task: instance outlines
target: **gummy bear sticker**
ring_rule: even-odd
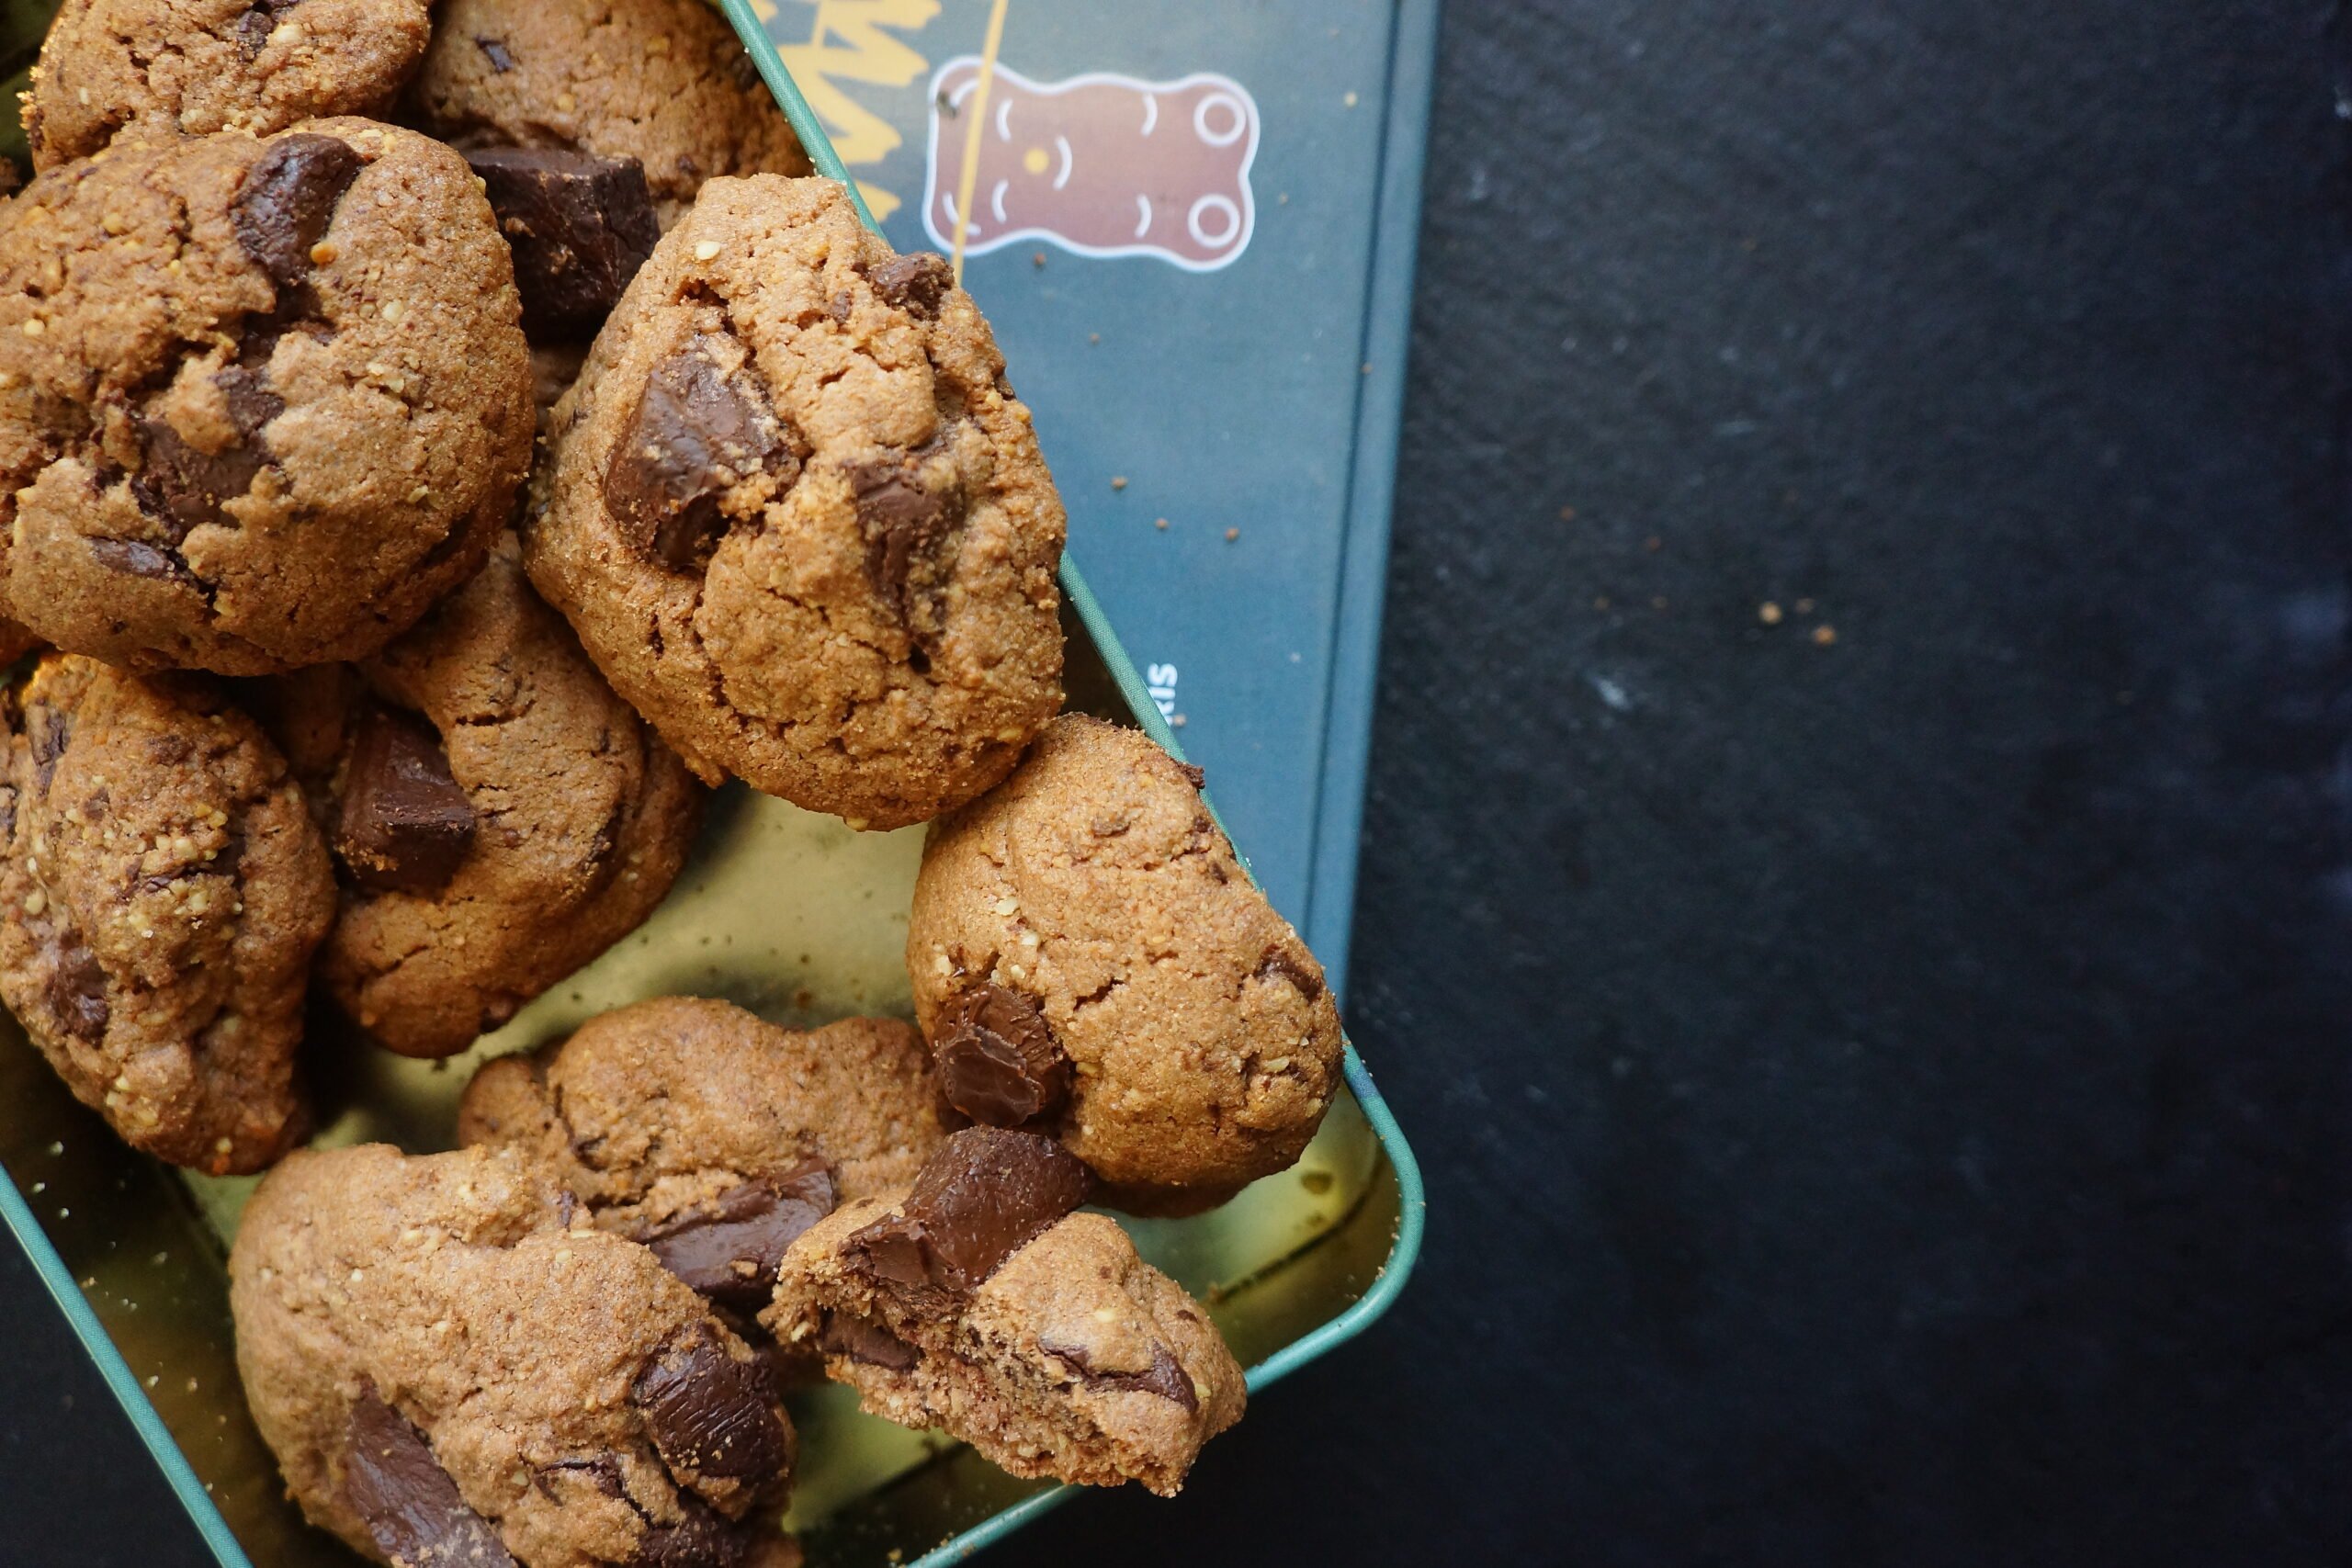
[[[970,118],[982,62],[967,55],[946,62],[933,78],[927,187],[922,217],[933,243],[951,252],[956,239],[958,194],[967,146],[977,137],[977,175],[964,228],[965,254],[978,255],[1022,240],[1044,240],[1087,256],[1149,255],[1193,272],[1219,269],[1238,258],[1250,243],[1255,215],[1249,176],[1259,138],[1258,107],[1246,89],[1227,76],[1204,73],[1164,83],[1099,72],[1043,85],[997,63],[979,124]]]

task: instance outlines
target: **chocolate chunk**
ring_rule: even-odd
[[[395,1410],[370,1393],[358,1400],[351,1411],[345,1482],[345,1499],[364,1522],[377,1546],[388,1560],[417,1568],[515,1568],[493,1525],[466,1504],[456,1483],[434,1456],[424,1437]]]
[[[914,1288],[918,1305],[929,1311],[942,1303],[921,1299],[936,1292],[960,1296],[987,1280],[1011,1255],[1084,1202],[1092,1180],[1086,1168],[1052,1138],[975,1126],[952,1134],[928,1159],[899,1212],[854,1231],[844,1245],[854,1267],[877,1280]]]
[[[752,1526],[731,1523],[689,1497],[680,1498],[685,1516],[676,1524],[647,1526],[628,1561],[628,1568],[740,1568],[750,1560],[753,1543]]]
[[[782,1473],[790,1465],[790,1431],[774,1407],[767,1374],[757,1362],[738,1362],[709,1331],[697,1326],[676,1337],[643,1366],[631,1392],[655,1450],[673,1471],[707,1477],[764,1482]]]
[[[1088,1351],[1083,1347],[1067,1346],[1039,1339],[1039,1349],[1069,1364],[1088,1386],[1095,1389],[1148,1393],[1182,1404],[1188,1411],[1198,1412],[1198,1395],[1192,1379],[1165,1346],[1154,1343],[1151,1367],[1145,1372],[1101,1372],[1094,1370]]]
[[[204,453],[188,445],[165,420],[155,414],[141,415],[138,423],[145,471],[132,483],[144,509],[153,511],[155,502],[178,533],[222,520],[222,503],[244,495],[271,456],[260,433],[284,410],[284,402],[270,388],[266,368],[239,363],[216,373],[212,380],[222,394],[236,437],[218,453]]]
[[[1291,984],[1306,1000],[1313,1001],[1322,994],[1326,985],[1321,976],[1291,954],[1287,949],[1280,946],[1268,946],[1254,975],[1259,977],[1278,976]]]
[[[1197,792],[1204,788],[1205,781],[1205,773],[1204,769],[1195,764],[1179,761],[1176,766],[1186,777],[1193,789]]]
[[[934,1049],[943,1092],[950,1103],[978,1122],[995,1127],[1015,1127],[1057,1110],[1067,1097],[1071,1066],[1035,1001],[1016,991],[985,984],[965,991],[951,1001],[938,1021]]]
[[[634,158],[613,159],[571,150],[496,148],[466,152],[511,248],[526,331],[535,338],[591,335],[602,322],[657,243],[660,233],[642,165]]]
[[[53,777],[56,764],[69,743],[73,729],[73,720],[70,715],[45,703],[36,703],[28,707],[23,717],[28,747],[35,765],[35,781],[38,787],[45,791]]]
[[[254,59],[262,52],[275,26],[277,16],[294,7],[300,0],[258,0],[237,19],[232,28],[247,60]]]
[[[747,375],[728,378],[713,355],[720,344],[712,334],[700,334],[655,367],[633,416],[607,462],[604,481],[606,508],[638,553],[678,570],[692,568],[707,558],[727,525],[718,501],[727,490],[765,468],[778,468],[788,483],[799,469],[763,394]]]
[[[844,470],[865,540],[867,575],[876,592],[904,621],[910,621],[911,604],[910,583],[919,564],[933,554],[962,521],[966,510],[957,489],[935,490],[923,482],[920,463],[933,448],[927,447],[898,460],[868,461],[849,466]]]
[[[67,1032],[93,1045],[102,1040],[110,1017],[105,972],[77,931],[66,926],[45,933],[51,964],[44,992],[49,1010]]]
[[[326,232],[338,203],[365,164],[359,154],[339,138],[313,132],[293,132],[275,139],[248,172],[232,207],[232,225],[242,245],[255,263],[281,288],[300,283],[311,270],[311,249]]]
[[[141,541],[96,536],[86,541],[92,558],[103,568],[124,574],[195,588],[201,586],[176,554]]]
[[[358,721],[334,834],[334,848],[356,882],[368,888],[428,894],[445,887],[463,860],[477,828],[476,811],[453,776],[444,750],[431,728],[411,715],[371,705]]]
[[[916,252],[896,255],[870,269],[867,276],[877,295],[888,303],[922,320],[933,319],[946,293],[955,286],[953,269],[947,259],[934,253]]]
[[[913,1366],[919,1359],[919,1350],[881,1325],[853,1314],[828,1314],[819,1337],[820,1348],[829,1354],[845,1355],[849,1359],[902,1371]]]
[[[836,1208],[839,1195],[831,1166],[813,1157],[779,1175],[745,1182],[718,1196],[709,1212],[678,1217],[639,1235],[669,1271],[699,1292],[745,1313],[754,1312],[769,1303],[784,1252],[799,1235]]]
[[[493,73],[502,74],[511,72],[514,67],[514,61],[504,40],[478,36],[473,39],[477,47],[486,59]]]

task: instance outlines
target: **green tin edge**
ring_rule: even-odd
[[[254,1567],[13,1181],[0,1180],[0,1214],[221,1567]],[[1248,1388],[1255,1393],[1363,1331],[1391,1307],[1418,1261],[1425,1225],[1425,1195],[1417,1158],[1353,1045],[1345,1050],[1343,1073],[1391,1165],[1399,1184],[1400,1213],[1389,1258],[1371,1290],[1346,1311],[1247,1371]],[[821,125],[793,82],[747,0],[718,0],[820,174],[841,182],[867,226],[876,226]],[[1065,555],[1059,584],[1108,667],[1123,696],[1152,739],[1181,760],[1183,752],[1075,563]],[[1080,1489],[1066,1485],[1022,1500],[922,1556],[912,1568],[946,1568],[1028,1523]]]
[[[1397,1228],[1389,1257],[1372,1288],[1347,1310],[1247,1371],[1247,1385],[1254,1394],[1362,1332],[1389,1310],[1418,1261],[1425,1224],[1426,1199],[1417,1158],[1352,1043],[1345,1048],[1343,1072],[1398,1180],[1400,1205]],[[718,0],[820,174],[842,184],[866,227],[879,229],[819,118],[797,87],[749,0]],[[1102,656],[1128,707],[1152,739],[1180,761],[1185,755],[1073,559],[1065,552],[1059,573],[1059,585]],[[1064,1484],[1026,1498],[1001,1511],[918,1559],[912,1568],[947,1568],[1023,1526],[1082,1489]],[[1433,28],[1437,7],[1432,4],[1397,20],[1422,28]]]
[[[252,1564],[130,1369],[98,1319],[13,1180],[0,1178],[0,1213],[173,1489],[203,1539],[223,1568],[252,1568]]]

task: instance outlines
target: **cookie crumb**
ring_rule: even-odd
[[[1572,505],[1563,505],[1558,512],[1558,519],[1563,522],[1573,522],[1577,516],[1577,509]]]
[[[1032,261],[1034,267],[1042,269],[1046,264],[1046,255],[1043,251],[1033,253]]]
[[[1163,516],[1155,519],[1154,525],[1157,529],[1164,531],[1170,526],[1169,520]]]
[[[1815,627],[1812,633],[1812,640],[1815,645],[1825,647],[1831,646],[1836,642],[1838,635],[1834,627],[1826,623]]]
[[[1110,479],[1111,488],[1115,491],[1122,491],[1128,486],[1128,480],[1125,476],[1114,475]]]
[[[1810,615],[1815,607],[1815,601],[1810,597],[1797,599],[1794,606],[1796,613],[1800,615]]]
[[[1759,605],[1757,613],[1758,621],[1765,626],[1775,626],[1781,624],[1783,618],[1782,609],[1778,603],[1767,601]]]
[[[1224,537],[1227,543],[1238,541],[1239,535],[1238,527],[1229,527],[1225,531]]]

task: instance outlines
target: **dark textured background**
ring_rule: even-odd
[[[2347,1259],[2352,951],[2346,497],[2346,56],[2339,17],[2319,6],[1453,0],[1445,17],[1352,991],[1352,1026],[1429,1171],[1430,1244],[1414,1287],[1377,1329],[1287,1382],[1206,1454],[1182,1503],[1091,1498],[1023,1534],[1000,1560],[1083,1562],[2343,1562],[2352,1551],[2352,1282]],[[0,1516],[40,1540],[0,1559],[161,1568],[198,1559],[107,1401],[0,1247],[11,1356],[0,1377]]]

